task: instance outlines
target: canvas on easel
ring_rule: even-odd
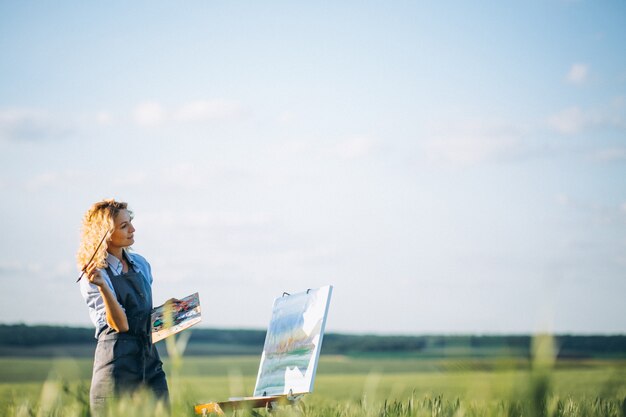
[[[271,404],[290,403],[313,391],[314,380],[320,353],[332,291],[331,285],[292,294],[285,293],[280,297],[276,298],[273,305],[272,314],[265,341],[253,396],[252,397],[232,398],[228,401],[197,404],[194,411],[198,414],[216,413],[221,414],[221,410],[266,407]]]
[[[256,384],[253,396],[261,396],[311,392],[321,347],[328,307],[332,290],[331,286],[321,287],[296,294],[292,294],[277,298],[274,302],[270,324],[267,332]]]

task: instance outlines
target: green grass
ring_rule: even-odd
[[[519,359],[434,359],[330,356],[322,358],[319,364],[314,393],[306,397],[301,405],[283,410],[275,415],[328,416],[377,416],[384,417],[407,416],[539,416],[543,417],[578,416],[624,416],[626,392],[626,360],[609,360],[560,361],[545,367],[533,367],[528,361]],[[88,359],[0,358],[0,416],[85,416],[92,361]],[[258,356],[231,357],[185,357],[178,372],[171,369],[171,363],[166,363],[175,415],[193,415],[192,408],[195,403],[226,399],[231,396],[252,395],[259,362]],[[113,415],[157,415],[161,412],[145,397],[121,402]]]

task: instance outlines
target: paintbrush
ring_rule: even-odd
[[[103,236],[101,240],[90,259],[83,268],[81,274],[78,278],[76,282],[79,282],[85,273],[88,266],[90,265],[99,249],[108,234],[111,230],[107,230]]]

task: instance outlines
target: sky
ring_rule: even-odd
[[[204,328],[267,328],[274,297],[331,284],[334,288],[326,329],[330,332],[389,334],[514,334],[546,331],[581,334],[626,334],[626,28],[626,2],[615,0],[322,2],[280,1],[229,1],[0,2],[0,323],[91,325],[77,283],[76,257],[82,216],[92,203],[108,197],[128,202],[135,215],[135,249],[152,264],[154,304],[199,291]]]

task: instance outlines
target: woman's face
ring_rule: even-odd
[[[108,243],[108,248],[124,248],[130,246],[134,243],[134,235],[135,229],[132,224],[132,218],[128,210],[124,209],[119,211],[114,220],[114,230]]]

